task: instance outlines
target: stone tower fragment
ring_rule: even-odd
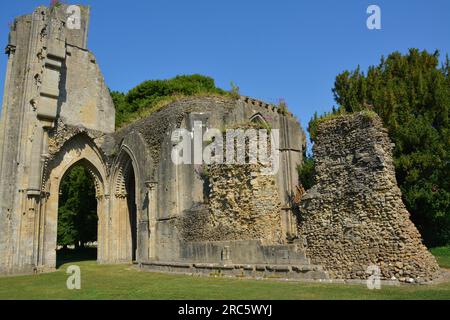
[[[360,113],[326,121],[319,126],[314,151],[316,162],[316,185],[303,196],[301,203],[299,232],[306,241],[307,253],[314,263],[321,264],[334,278],[347,279],[367,279],[371,274],[366,271],[375,266],[380,269],[382,278],[389,280],[395,279],[408,282],[421,282],[433,279],[438,275],[439,268],[434,257],[430,254],[422,243],[420,234],[410,219],[410,215],[402,201],[401,192],[397,185],[392,155],[392,147],[387,132],[378,116],[370,113]]]
[[[57,5],[51,8],[39,7],[31,14],[19,17],[12,24],[7,47],[8,61],[0,131],[0,271],[9,272],[28,272],[38,264],[39,256],[39,228],[45,227],[41,224],[40,210],[41,200],[47,196],[42,190],[43,173],[49,154],[49,133],[54,131],[57,123],[82,127],[106,133],[114,132],[115,111],[112,101],[94,56],[87,49],[87,37],[89,21],[89,7],[80,6]]]

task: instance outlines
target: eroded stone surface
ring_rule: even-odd
[[[50,199],[48,179],[52,176],[47,170],[53,166],[51,160],[58,157],[58,150],[63,150],[63,145],[76,135],[85,132],[94,133],[87,140],[96,139],[100,136],[114,131],[115,110],[109,93],[94,57],[87,49],[87,36],[89,20],[89,7],[78,6],[79,14],[80,28],[72,29],[68,28],[67,20],[69,16],[68,5],[63,4],[53,8],[39,7],[31,14],[16,18],[11,26],[7,48],[8,60],[0,133],[0,272],[9,273],[33,272],[42,269],[52,269],[52,261],[42,262],[52,254],[44,252],[45,235],[48,226],[53,225],[52,221],[46,221],[44,217],[50,217],[44,212],[57,207]],[[78,151],[73,153],[73,159],[77,159],[77,154],[83,154],[83,146]],[[58,187],[53,185],[54,190],[58,193]],[[64,150],[70,153],[76,150]]]
[[[300,217],[299,232],[306,241],[307,253],[314,263],[323,265],[332,277],[344,279],[367,279],[371,274],[366,273],[368,267],[372,265],[380,267],[382,279],[396,279],[402,281],[426,281],[435,278],[439,269],[435,259],[422,243],[420,234],[410,220],[410,216],[402,201],[401,194],[396,181],[392,155],[392,146],[387,133],[377,115],[356,114],[327,121],[320,125],[314,148],[317,184],[303,196],[300,208]]]
[[[429,280],[437,269],[436,262],[421,243],[419,234],[408,218],[395,180],[389,141],[378,119],[368,120],[359,115],[326,123],[321,127],[316,148],[319,184],[303,196],[301,204],[301,225],[297,224],[292,201],[298,188],[297,166],[301,164],[307,138],[298,122],[291,114],[266,103],[247,97],[234,98],[214,96],[183,98],[114,133],[115,109],[94,56],[87,48],[89,8],[80,6],[81,29],[67,29],[67,4],[52,8],[39,7],[32,14],[17,18],[11,30],[7,52],[9,56],[0,126],[0,274],[30,273],[54,270],[56,263],[56,241],[59,186],[66,173],[78,163],[88,169],[95,181],[98,218],[98,259],[100,263],[137,262],[142,266],[171,271],[186,267],[192,272],[203,270],[231,270],[231,274],[264,275],[281,274],[286,277],[325,278],[329,275],[311,262],[322,265],[336,278],[364,278],[367,264],[380,264],[384,278]],[[280,131],[279,170],[275,175],[262,175],[259,165],[241,166],[211,165],[208,178],[199,174],[197,165],[175,165],[170,157],[174,146],[170,136],[176,128],[191,130],[198,120],[204,128],[221,129],[252,123]]]
[[[216,241],[239,240],[260,240],[264,243],[273,244],[283,244],[286,240],[286,235],[283,236],[281,220],[281,204],[274,176],[261,175],[261,166],[256,164],[243,166],[225,165],[214,165],[208,166],[208,176],[206,180],[208,186],[207,205],[186,212],[180,221],[179,227],[184,241]]]

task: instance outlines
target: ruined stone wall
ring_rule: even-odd
[[[260,174],[261,165],[214,165],[208,166],[208,180],[209,186],[208,209],[193,210],[189,211],[182,217],[180,226],[184,240],[189,241],[215,241],[238,240],[260,240],[265,244],[275,244],[284,242],[281,226],[281,207],[274,176]]]
[[[299,232],[306,242],[307,252],[313,263],[320,264],[335,278],[352,279],[366,279],[370,274],[366,273],[368,266],[375,265],[381,269],[382,279],[395,279],[408,282],[420,282],[429,280],[436,276],[439,268],[434,258],[422,243],[419,232],[410,220],[410,216],[401,199],[401,192],[397,185],[392,156],[392,147],[387,132],[378,116],[366,112],[326,121],[319,126],[314,150],[316,165],[316,184],[303,198],[300,207],[300,219]]]
[[[144,168],[140,173],[144,181],[148,181],[152,186],[151,193],[155,200],[149,210],[149,223],[151,231],[150,241],[150,253],[151,259],[158,259],[162,261],[172,261],[180,259],[183,245],[188,241],[194,241],[226,239],[239,239],[239,235],[245,234],[242,239],[258,239],[266,236],[261,227],[250,236],[239,228],[239,232],[223,233],[216,228],[204,228],[199,226],[208,225],[210,216],[206,189],[208,185],[198,173],[197,165],[175,165],[170,157],[174,146],[170,136],[176,128],[184,128],[190,132],[195,121],[202,121],[206,128],[224,129],[250,122],[265,122],[269,127],[280,130],[280,169],[273,179],[276,188],[270,192],[270,197],[274,196],[284,236],[286,239],[287,227],[282,223],[291,212],[287,197],[296,189],[290,186],[299,182],[290,178],[290,173],[301,163],[304,140],[304,134],[295,118],[278,113],[275,107],[250,102],[247,98],[235,99],[217,96],[202,96],[185,98],[175,101],[158,111],[121,129],[111,136],[116,149],[119,149],[125,138],[134,132],[143,138],[145,143],[127,146],[134,152],[141,149],[147,150],[151,164],[138,166]],[[259,206],[263,206],[263,202],[254,202],[255,213],[261,218],[263,213],[258,213]],[[143,157],[136,157],[137,163],[143,162]],[[226,186],[228,191],[232,187]],[[256,116],[259,121],[254,121]]]
[[[94,54],[87,50],[68,45],[66,47],[66,58],[64,64],[64,68],[61,77],[65,90],[62,90],[60,97],[61,105],[58,111],[58,118],[68,125],[84,127],[88,129],[99,131],[106,133],[113,133],[115,130],[115,108],[107,86]]]
[[[0,273],[27,273],[36,271],[44,265],[49,266],[52,262],[43,262],[44,253],[42,252],[46,238],[43,234],[48,226],[45,211],[53,205],[47,191],[42,188],[49,173],[46,168],[54,152],[69,138],[65,133],[76,127],[83,131],[97,132],[102,134],[114,132],[115,111],[113,103],[94,57],[87,49],[87,37],[89,21],[89,8],[85,6],[77,6],[79,27],[71,28],[68,23],[75,7],[70,8],[66,3],[50,8],[43,6],[36,8],[31,14],[18,17],[11,26],[6,52],[8,56],[8,61],[0,129]],[[61,127],[62,122],[72,128],[67,130]]]
[[[136,182],[137,260],[162,259],[169,261],[179,259],[182,240],[178,227],[179,218],[189,211],[202,211],[204,204],[203,182],[196,174],[192,165],[175,166],[171,160],[173,145],[170,138],[173,130],[180,128],[191,130],[197,120],[209,128],[219,128],[250,121],[262,123],[280,131],[280,171],[273,177],[244,177],[246,171],[229,173],[243,178],[233,186],[227,185],[230,181],[219,178],[214,182],[230,196],[233,188],[243,189],[242,194],[232,196],[243,201],[229,199],[235,221],[230,233],[224,233],[223,238],[262,239],[275,244],[294,228],[290,200],[297,183],[296,166],[301,163],[306,138],[297,120],[289,113],[272,105],[246,97],[235,99],[217,96],[183,98],[115,133],[115,108],[95,57],[87,48],[87,39],[90,11],[88,7],[78,5],[80,26],[72,29],[74,8],[65,3],[51,8],[40,6],[30,14],[17,18],[12,25],[6,52],[9,56],[0,128],[0,273],[28,273],[53,269],[56,265],[55,254],[59,182],[71,166],[79,162],[96,172],[99,187],[97,192],[99,221],[99,239],[99,262],[116,262],[131,252],[114,253],[134,249],[120,239],[119,228],[128,228],[127,224],[117,220],[117,203],[114,199],[117,186],[121,186],[120,172],[131,162]],[[215,219],[220,222],[229,219],[218,203],[220,196],[226,196],[218,191],[211,196],[216,205]],[[193,220],[196,226],[201,220]]]
[[[284,238],[281,221],[281,203],[276,182],[276,176],[264,174],[264,169],[268,169],[268,165],[264,165],[256,159],[250,163],[250,159],[257,155],[251,153],[250,140],[233,138],[233,141],[227,141],[228,134],[223,132],[223,147],[233,144],[235,150],[242,150],[245,164],[228,164],[216,163],[209,165],[197,166],[196,174],[204,181],[204,206],[187,211],[180,219],[180,225],[182,236],[185,241],[218,241],[241,240],[261,240],[263,244],[272,244],[283,243]],[[229,127],[242,130],[242,134],[246,129],[254,130],[254,138],[259,140],[257,130],[263,128],[261,123],[246,122]],[[269,136],[267,138],[267,147],[271,148]]]

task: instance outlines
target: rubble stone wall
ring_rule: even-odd
[[[326,121],[319,125],[317,137],[314,147],[317,184],[304,196],[300,205],[299,223],[299,234],[304,238],[308,255],[314,263],[323,265],[332,277],[343,279],[368,279],[367,267],[374,265],[380,267],[382,279],[395,279],[407,282],[420,282],[432,279],[437,275],[439,268],[434,257],[430,254],[422,243],[420,234],[410,219],[410,215],[402,201],[401,192],[397,185],[392,155],[392,145],[379,117],[374,114],[365,112]]]
[[[184,241],[216,241],[239,240],[261,240],[263,244],[283,244],[283,238],[281,222],[281,206],[274,175],[262,175],[260,171],[260,165],[210,165],[208,169],[208,208],[187,211],[181,220],[181,228]]]

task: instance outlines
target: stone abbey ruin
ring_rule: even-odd
[[[98,221],[98,263],[134,263],[141,269],[170,272],[307,279],[367,279],[369,266],[379,266],[382,279],[409,282],[426,282],[439,276],[439,269],[433,256],[428,252],[403,203],[395,176],[389,138],[378,117],[365,113],[339,117],[323,122],[319,127],[315,146],[317,185],[302,195],[296,167],[301,164],[307,138],[298,122],[292,115],[273,106],[247,97],[192,97],[171,103],[158,111],[119,130],[115,131],[115,107],[94,56],[87,48],[89,8],[80,6],[81,22],[78,29],[67,26],[67,4],[52,8],[39,7],[31,14],[17,18],[11,28],[6,52],[8,59],[0,132],[0,274],[21,274],[53,271],[56,266],[58,203],[60,183],[71,168],[80,164],[87,168],[95,180]],[[280,131],[279,156],[280,169],[276,175],[262,175],[254,167],[215,165],[208,168],[208,175],[200,174],[197,165],[175,165],[171,160],[172,144],[171,135],[176,128],[191,129],[199,120],[205,128],[226,128],[254,122]]]

